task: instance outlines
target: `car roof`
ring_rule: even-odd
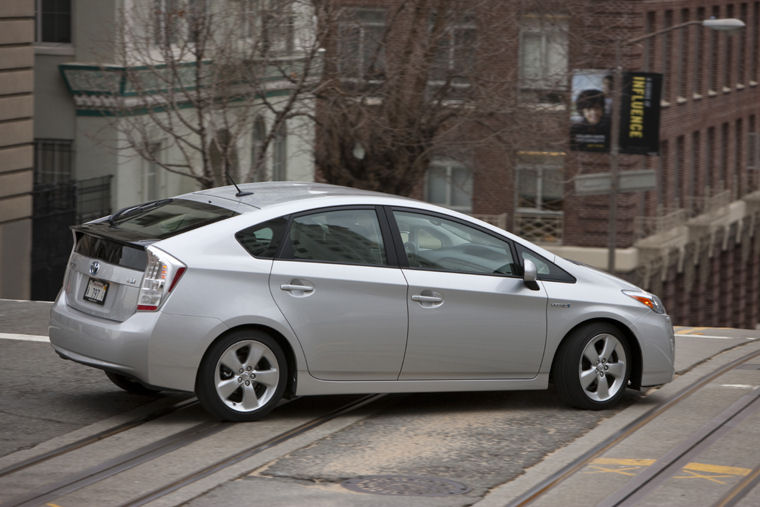
[[[221,199],[236,204],[237,211],[242,211],[239,204],[243,204],[260,209],[284,203],[318,198],[335,197],[379,197],[403,200],[409,200],[405,198],[389,194],[315,182],[261,182],[257,183],[247,183],[237,185],[242,193],[250,192],[249,195],[238,196],[238,191],[234,185],[201,190],[177,197],[195,200]]]

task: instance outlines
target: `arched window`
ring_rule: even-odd
[[[232,176],[238,174],[238,162],[237,149],[230,133],[227,129],[221,129],[216,132],[215,138],[211,140],[209,148],[209,156],[215,180],[221,184],[227,184],[227,175]]]
[[[287,179],[287,129],[285,121],[282,122],[274,137],[273,156],[272,179],[274,181],[283,181]]]

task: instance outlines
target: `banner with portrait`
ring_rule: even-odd
[[[608,152],[610,147],[610,138],[612,103],[612,88],[613,76],[611,70],[577,70],[573,73],[571,91],[571,115],[570,146],[572,150],[599,152]]]

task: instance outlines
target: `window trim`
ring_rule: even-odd
[[[465,220],[433,211],[416,208],[409,208],[401,206],[386,206],[386,215],[393,232],[394,246],[399,253],[399,266],[404,269],[442,273],[452,273],[479,276],[493,276],[505,278],[513,278],[522,279],[524,270],[522,262],[518,259],[516,250],[515,241],[510,238],[496,234],[490,230]],[[484,273],[477,273],[458,271],[445,271],[437,269],[417,267],[410,266],[404,249],[400,231],[394,215],[394,211],[426,215],[453,222],[469,227],[486,234],[494,238],[505,242],[509,247],[513,259],[518,261],[514,263],[519,267],[519,272],[514,274]]]

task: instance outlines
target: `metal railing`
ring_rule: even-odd
[[[634,217],[634,236],[636,240],[652,235],[660,233],[679,226],[685,224],[689,217],[689,212],[685,209],[680,208],[678,209],[664,209],[656,216],[642,216]]]
[[[506,230],[507,226],[507,216],[506,212],[501,214],[473,214],[472,216],[477,219],[481,220],[495,226]]]
[[[562,212],[538,212],[519,212],[515,213],[514,226],[514,233],[532,242],[547,244],[561,244],[563,236],[563,228],[564,224]]]

